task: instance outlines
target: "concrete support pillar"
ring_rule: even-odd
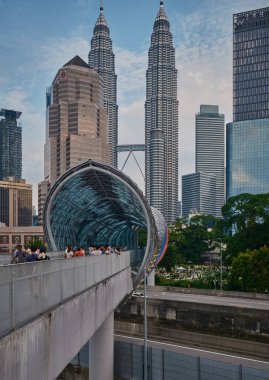
[[[149,275],[147,278],[147,285],[151,286],[155,286],[155,270],[153,270]]]
[[[112,312],[108,318],[104,322],[91,338],[89,342],[89,380],[113,380],[114,372],[114,312]]]

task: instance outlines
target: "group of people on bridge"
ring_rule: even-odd
[[[50,260],[50,257],[46,254],[47,248],[46,246],[36,247],[38,246],[32,245],[31,247],[23,249],[22,245],[18,244],[15,250],[12,254],[11,264],[18,263],[32,262],[37,261]]]
[[[109,255],[112,253],[117,253],[115,254],[119,255],[121,254],[121,250],[119,247],[113,248],[108,245],[104,245],[106,246],[102,246],[98,247],[94,246],[89,247],[88,252],[89,255],[91,255],[95,256],[104,254]],[[74,249],[71,245],[67,245],[65,250],[65,254],[64,257],[67,258],[78,257],[85,256],[85,251],[83,247],[81,246],[77,248],[75,246]]]
[[[22,245],[18,244],[14,252],[12,253],[11,264],[20,263],[32,262],[37,261],[50,260],[50,257],[46,253],[48,248],[44,245],[40,247],[36,246],[37,245],[32,245],[28,248],[23,249]],[[95,256],[104,254],[109,255],[113,253],[120,255],[122,250],[119,246],[114,248],[107,245],[102,246],[90,246],[86,255],[91,255]],[[72,247],[71,245],[67,245],[64,254],[64,258],[68,258],[79,257],[85,256],[85,251],[82,246],[78,247]]]

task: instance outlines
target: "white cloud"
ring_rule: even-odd
[[[145,51],[139,52],[131,51],[121,48],[117,47],[115,48],[116,64],[116,72],[118,76],[118,101],[126,106],[132,101],[137,101],[137,98],[140,98],[142,93],[145,97],[146,89],[146,82],[147,56],[147,52]]]
[[[3,108],[10,109],[12,109],[23,112],[24,111],[28,108],[29,108],[29,105],[26,100],[28,96],[27,92],[23,89],[19,88],[15,88],[15,89],[9,91],[4,94],[1,94],[0,99],[1,104]]]
[[[136,100],[137,101],[128,105],[123,105],[120,109],[119,116],[119,143],[122,144],[139,144],[139,143],[143,144],[145,139],[144,116],[144,98]]]
[[[89,51],[89,43],[86,39],[81,36],[74,36],[70,38],[58,38],[50,39],[37,50],[35,60],[39,59],[39,64],[42,69],[52,73],[54,75],[56,75],[58,69],[61,67],[76,55],[79,55],[84,61],[88,62],[87,55]]]

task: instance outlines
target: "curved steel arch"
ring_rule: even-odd
[[[133,281],[135,286],[143,276],[144,267],[147,266],[148,274],[161,259],[166,251],[168,239],[167,226],[161,213],[149,206],[142,192],[130,178],[121,172],[113,168],[95,161],[90,160],[67,171],[53,186],[47,198],[44,209],[44,227],[46,239],[51,250],[63,250],[67,244],[78,245],[85,244],[89,246],[107,244],[111,246],[121,246],[130,249],[136,249],[137,255],[134,259],[132,265]],[[136,244],[137,240],[137,230],[140,228],[147,230],[147,243],[143,257],[139,256]]]

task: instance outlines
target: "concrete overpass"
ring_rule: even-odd
[[[124,252],[119,256],[115,254],[77,258],[4,266],[0,267],[0,298],[1,308],[0,331],[0,378],[7,380],[55,379],[89,339],[92,346],[90,363],[94,363],[91,369],[91,379],[113,379],[113,374],[114,310],[121,300],[132,291],[133,285],[131,277],[130,252]]]
[[[44,226],[46,241],[52,252],[63,251],[66,244],[88,247],[106,245],[114,247],[125,247],[120,256],[116,254],[52,260],[50,261],[0,266],[0,303],[1,307],[0,330],[0,378],[7,380],[54,380],[85,344],[90,340],[90,379],[99,380],[113,380],[113,356],[114,310],[141,280],[145,272],[148,276],[163,256],[167,246],[168,238],[166,224],[160,212],[150,207],[139,188],[127,176],[113,168],[93,161],[88,161],[66,172],[55,184],[48,195],[44,210]],[[138,233],[141,231],[146,234],[146,248],[138,249]]]

